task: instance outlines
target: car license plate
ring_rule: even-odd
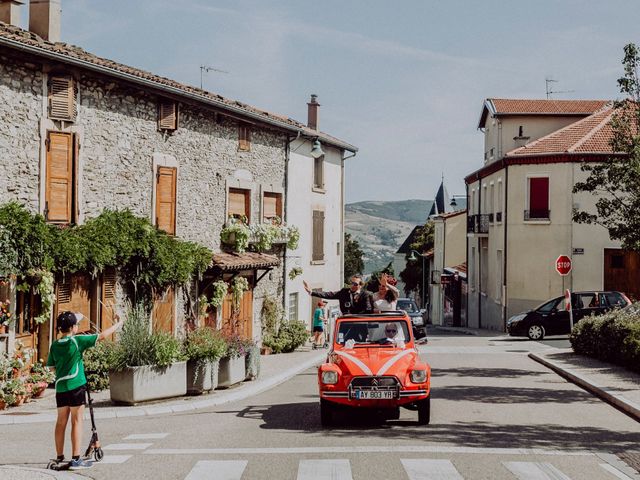
[[[359,390],[355,390],[354,394],[355,398],[359,400],[366,399],[395,399],[395,391],[381,391]]]

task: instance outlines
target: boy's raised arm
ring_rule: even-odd
[[[118,322],[114,324],[110,327],[105,330],[104,330],[99,334],[97,339],[98,341],[103,340],[108,337],[112,335],[115,332],[123,325],[124,321],[119,319],[119,317],[116,313],[114,317],[117,321]]]

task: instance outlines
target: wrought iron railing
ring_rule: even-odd
[[[467,233],[483,234],[488,233],[489,227],[489,214],[477,214],[468,216],[467,221]]]
[[[534,210],[524,210],[524,221],[533,220],[550,220],[550,210],[545,210],[538,209]]]

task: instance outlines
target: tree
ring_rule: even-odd
[[[596,213],[574,210],[573,218],[577,223],[598,224],[606,227],[612,240],[620,240],[624,249],[640,251],[640,83],[638,71],[640,63],[640,52],[636,44],[629,44],[624,47],[624,76],[618,79],[618,85],[625,98],[614,103],[614,113],[611,120],[612,136],[611,142],[612,154],[605,162],[594,165],[585,164],[580,169],[590,174],[585,181],[576,183],[573,189],[574,193],[587,192],[597,197],[596,206]]]
[[[406,256],[407,263],[405,268],[400,274],[400,278],[405,285],[404,290],[407,295],[413,291],[426,292],[426,285],[423,286],[423,281],[428,283],[428,279],[423,275],[423,266],[425,262],[420,258],[416,261],[410,261],[411,251]],[[411,249],[423,254],[434,247],[434,226],[433,222],[429,220],[418,231],[413,242],[409,246]]]
[[[361,274],[364,268],[363,252],[360,247],[359,242],[351,237],[350,233],[345,233],[344,240],[344,279],[345,283],[348,283],[351,277],[356,274]]]

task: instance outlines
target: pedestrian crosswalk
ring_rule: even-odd
[[[460,473],[453,461],[445,459],[412,459],[400,459],[398,467],[403,472],[404,476],[396,477],[411,480],[468,480],[479,477],[473,474],[466,477]],[[583,477],[571,477],[562,472],[559,468],[548,462],[500,461],[496,466],[500,471],[495,473],[495,478],[510,478],[520,480],[582,480]],[[300,459],[298,465],[296,480],[353,480],[357,478],[352,475],[351,463],[349,459]],[[184,480],[245,480],[253,477],[245,475],[249,460],[201,460],[196,462]],[[604,480],[609,479],[634,480],[609,464],[599,464],[601,471],[594,471],[591,478]],[[386,477],[376,477],[375,472],[371,472],[366,475],[366,480]]]

